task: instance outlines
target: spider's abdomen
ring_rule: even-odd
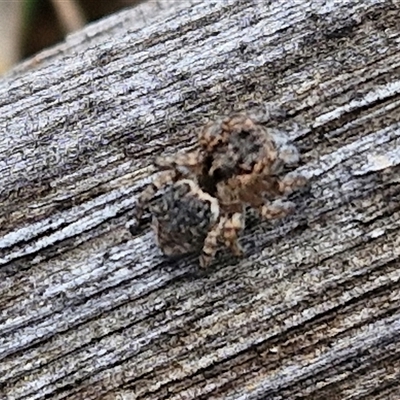
[[[219,213],[219,207],[215,200],[198,188],[197,184],[189,180],[182,180],[167,186],[162,196],[155,201],[150,209],[152,216],[152,227],[155,232],[157,244],[163,253],[167,255],[176,255],[199,251],[202,247],[208,232],[218,217]]]

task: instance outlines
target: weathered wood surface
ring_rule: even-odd
[[[0,82],[0,399],[398,399],[400,395],[400,270],[399,266],[400,184],[400,95],[400,10],[398,1],[381,0],[333,1],[219,1],[190,6],[156,19],[138,29],[129,30],[124,22],[131,10],[86,29],[98,32],[94,43],[84,31],[62,51],[29,62]],[[272,224],[251,219],[242,240],[247,256],[240,261],[223,252],[205,276],[195,277],[196,256],[170,261],[159,254],[148,226],[134,239],[126,229],[139,191],[148,179],[152,156],[192,145],[197,130],[208,118],[255,104],[276,104],[287,110],[287,118],[275,123],[288,131],[302,153],[303,162],[299,169],[311,179],[311,192],[292,196],[298,207],[294,215]],[[112,35],[102,33],[102,27],[112,25]]]

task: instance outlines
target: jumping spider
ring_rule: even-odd
[[[235,255],[241,255],[242,251],[237,241],[239,232],[244,229],[245,206],[254,207],[264,219],[282,218],[294,209],[294,203],[280,200],[285,196],[306,184],[306,179],[301,175],[289,174],[279,177],[286,165],[296,164],[299,160],[299,155],[297,150],[283,133],[261,126],[246,114],[234,114],[230,116],[208,124],[199,133],[197,150],[187,153],[180,153],[172,157],[159,157],[155,162],[161,173],[141,194],[137,205],[135,219],[139,221],[147,204],[162,188],[166,187],[163,195],[150,209],[153,219],[152,225],[157,237],[157,242],[162,251],[167,255],[187,253],[201,248],[200,265],[205,268],[214,258],[219,242],[230,248]]]

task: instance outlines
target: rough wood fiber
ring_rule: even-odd
[[[89,47],[100,43],[104,43],[108,40],[115,40],[115,36],[128,33],[131,34],[144,26],[151,25],[154,19],[167,18],[173,16],[190,5],[200,4],[203,0],[187,0],[183,1],[179,0],[136,0],[141,3],[130,9],[115,14],[105,19],[98,23],[89,24],[84,30],[67,35],[65,42],[61,44],[45,50],[24,62],[22,62],[11,71],[7,76],[16,75],[31,70],[39,65],[42,66],[53,62],[61,57],[82,51],[86,51]]]
[[[219,1],[194,5],[158,19],[140,29],[130,31],[123,22],[130,11],[118,14],[114,22],[100,21],[96,28],[99,36],[85,47],[86,31],[64,51],[46,61],[17,70],[0,82],[0,399],[68,399],[398,399],[400,395],[400,267],[400,177],[400,52],[399,2],[386,0],[328,1]],[[196,256],[170,261],[159,254],[148,227],[135,239],[126,230],[139,190],[148,179],[152,156],[192,145],[198,127],[217,114],[262,104],[278,105],[287,110],[287,117],[275,123],[288,131],[302,152],[303,162],[299,169],[311,178],[311,192],[293,196],[298,205],[296,213],[282,221],[267,223],[252,218],[242,240],[247,256],[239,261],[223,253],[205,276],[195,277]],[[100,33],[111,24],[112,35]]]

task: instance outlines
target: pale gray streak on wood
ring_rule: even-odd
[[[21,63],[8,73],[9,76],[33,69],[40,66],[54,62],[74,52],[85,51],[90,47],[99,44],[104,44],[109,40],[112,48],[115,36],[126,35],[126,31],[133,32],[153,23],[158,20],[162,20],[168,17],[172,17],[182,9],[186,9],[189,4],[194,5],[202,3],[205,0],[185,0],[184,4],[181,0],[155,0],[145,1],[133,8],[117,13],[101,21],[101,23],[93,23],[88,25],[84,30],[67,35],[65,42],[45,50],[29,59]],[[107,52],[103,52],[104,56],[107,57]]]
[[[212,399],[398,399],[399,393],[400,220],[399,29],[399,2],[387,0],[270,2],[245,0],[175,2],[171,10],[160,0],[161,9],[151,16],[144,10],[157,6],[152,1],[89,26],[56,47],[23,63],[0,82],[0,371],[0,398],[11,399]],[[125,227],[132,216],[138,194],[154,173],[153,156],[192,147],[198,130],[207,119],[235,110],[269,108],[276,129],[285,129],[302,153],[302,164],[296,169],[310,178],[310,190],[292,195],[297,211],[283,221],[261,222],[251,213],[241,240],[247,256],[238,260],[223,252],[204,276],[197,274],[197,258],[194,254],[175,261],[161,256],[148,225],[134,238]],[[287,110],[284,118],[275,115],[274,108]]]

